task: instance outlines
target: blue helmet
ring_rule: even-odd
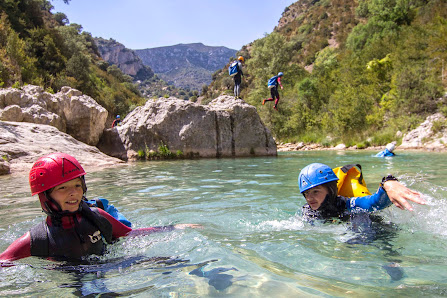
[[[120,119],[120,115],[118,115],[117,114],[116,119]]]
[[[283,72],[279,72],[278,75],[280,77],[282,77],[284,75]]]
[[[338,180],[338,178],[330,167],[324,164],[318,163],[312,163],[301,170],[298,179],[299,188],[301,193],[305,192],[307,190],[319,185]]]

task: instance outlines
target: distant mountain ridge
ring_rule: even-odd
[[[173,86],[167,85],[169,84],[157,76],[156,76],[150,67],[144,64],[134,50],[127,48],[122,44],[113,39],[105,39],[98,37],[94,39],[100,55],[108,64],[113,65],[118,68],[123,74],[128,75],[130,80],[135,84],[132,88],[137,89],[142,96],[146,98],[155,98],[167,96],[173,96],[184,99],[197,98],[199,92],[188,90],[182,90]],[[109,66],[106,70],[109,71]],[[111,71],[113,72],[113,67]]]
[[[194,43],[190,44],[179,44],[171,46],[134,50],[136,54],[140,57],[144,64],[148,66],[161,78],[169,83],[179,87],[200,90],[203,85],[208,85],[212,79],[212,75],[215,71],[220,69],[228,63],[229,59],[235,55],[237,51],[223,46],[207,46],[201,43]]]
[[[127,48],[122,44],[112,39],[107,40],[102,38],[95,38],[95,41],[101,56],[104,60],[119,67],[123,73],[131,76],[135,80],[139,80],[143,81],[151,78],[155,75],[151,68],[145,65],[134,51]]]

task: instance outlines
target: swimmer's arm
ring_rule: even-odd
[[[112,235],[114,239],[125,236],[135,236],[148,235],[157,232],[162,232],[171,231],[175,229],[196,228],[202,227],[200,225],[192,224],[181,224],[165,226],[157,227],[151,227],[145,228],[133,229],[125,225],[103,210],[98,208],[98,210],[102,216],[106,217],[107,219],[112,225],[113,230]]]
[[[348,199],[346,203],[347,208],[352,211],[355,210],[361,210],[370,212],[380,210],[385,208],[391,205],[392,203],[389,198],[386,191],[381,187],[380,187],[377,192],[371,195],[360,197],[353,197]]]
[[[24,258],[31,256],[31,242],[30,233],[28,232],[13,242],[4,252],[0,254],[0,261],[1,267],[8,267],[14,265],[11,263],[7,263],[9,262]]]
[[[390,200],[394,205],[403,210],[406,209],[413,212],[413,208],[408,201],[411,201],[422,205],[426,204],[426,200],[422,199],[421,194],[406,187],[398,181],[393,180],[389,180],[383,183],[383,187],[385,190]]]

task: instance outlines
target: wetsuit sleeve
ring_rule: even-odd
[[[30,233],[28,232],[13,242],[4,252],[0,254],[0,262],[5,262],[12,261],[31,256],[31,242]],[[5,264],[1,264],[2,266]]]
[[[170,231],[175,229],[174,225],[159,227],[151,227],[145,228],[133,229],[125,225],[103,210],[98,208],[99,213],[107,219],[112,225],[113,230],[112,235],[114,239],[125,236],[131,236],[148,235],[155,232]]]
[[[349,198],[346,202],[346,206],[349,211],[366,211],[370,212],[380,210],[386,208],[392,204],[385,190],[381,187],[379,187],[378,191],[372,195],[361,197],[355,197]]]
[[[97,207],[97,211],[104,217],[109,221],[112,226],[112,237],[115,239],[120,237],[125,236],[132,230],[131,228],[125,225],[116,219],[108,213],[105,211]]]

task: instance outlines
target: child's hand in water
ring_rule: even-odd
[[[399,208],[403,210],[406,209],[413,212],[413,208],[408,201],[408,200],[422,205],[426,204],[426,200],[422,199],[421,194],[406,187],[398,181],[391,180],[387,180],[389,181],[384,182],[383,186],[391,202]]]
[[[192,228],[203,228],[203,226],[199,224],[178,224],[174,225],[175,229],[179,229]]]

